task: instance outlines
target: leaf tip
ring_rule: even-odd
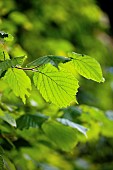
[[[103,77],[102,76],[101,82],[104,83],[105,82],[105,78]]]

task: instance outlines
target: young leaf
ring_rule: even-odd
[[[68,72],[64,70],[59,70],[52,66],[53,65],[48,64],[43,68],[39,68],[41,69],[34,73],[34,77],[33,78],[35,86],[37,87],[44,98],[47,102],[51,102],[61,107],[69,105],[72,100],[75,100],[75,96],[77,92],[79,86],[78,83],[77,79],[72,75]]]
[[[60,63],[64,63],[70,61],[70,59],[65,57],[59,56],[48,55],[48,56],[41,57],[35,60],[27,65],[28,67],[31,66],[38,66],[49,63],[58,68],[58,64]]]
[[[57,121],[65,125],[73,128],[76,129],[86,136],[87,136],[86,133],[88,129],[83,126],[82,126],[71,121],[67,119],[61,118],[57,118]]]
[[[26,100],[25,95],[27,96],[31,95],[30,94],[28,90],[31,90],[31,82],[29,78],[23,70],[21,70],[14,68],[9,68],[5,75],[3,79],[7,82],[9,86],[13,91],[15,95],[20,97],[21,99],[22,97],[22,100],[25,104]]]
[[[0,108],[0,118],[8,123],[12,126],[16,127],[16,122],[14,118],[9,114],[5,112],[3,112]]]
[[[68,54],[71,59],[72,57],[72,61],[71,62],[73,63],[76,70],[76,71],[84,77],[88,79],[89,79],[99,82],[104,82],[104,79],[102,75],[102,71],[100,65],[95,59],[85,55],[78,54],[73,52],[74,53],[70,53]]]
[[[48,117],[42,114],[38,114],[40,113],[33,115],[34,114],[30,115],[32,114],[27,114],[23,115],[19,118],[17,120],[17,128],[22,129],[20,130],[25,129],[29,129],[30,127],[34,127],[35,128],[40,127],[42,123],[48,119]]]
[[[13,67],[17,65],[22,65],[24,60],[25,60],[26,57],[24,56],[20,57],[19,57],[12,59],[8,60],[10,59],[0,62],[0,75],[6,70],[11,67]]]
[[[42,128],[45,133],[51,141],[52,142],[59,148],[65,151],[70,151],[77,143],[77,130],[75,130],[72,128],[68,126],[66,126],[56,121],[52,120],[50,120],[46,121],[44,124],[43,122]]]

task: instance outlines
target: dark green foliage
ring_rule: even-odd
[[[59,63],[65,63],[71,60],[72,59],[64,57],[60,56],[57,56],[50,55],[42,57],[41,57],[32,62],[26,65],[29,67],[30,66],[34,66],[38,67],[45,64],[50,63],[54,66],[58,68]]]
[[[29,129],[30,127],[35,128],[41,127],[42,123],[48,119],[48,117],[44,115],[37,113],[35,115],[27,114],[22,116],[18,118],[16,122],[17,122],[17,128],[22,129],[20,130],[25,129]]]
[[[0,75],[6,70],[11,67],[13,68],[13,67],[17,66],[21,66],[25,57],[25,56],[21,57],[18,57],[13,59],[7,60],[0,62]]]

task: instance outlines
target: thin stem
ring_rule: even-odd
[[[16,66],[13,68],[21,69],[22,70],[31,71],[38,72],[38,70],[34,69],[37,67],[31,68],[24,68]]]

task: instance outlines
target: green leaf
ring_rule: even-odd
[[[3,160],[4,151],[2,147],[0,145],[0,170],[4,170],[4,158]]]
[[[81,116],[82,112],[80,109],[80,108],[74,106],[70,106],[66,108],[62,108],[58,111],[63,111],[64,114],[63,115],[64,118],[67,118],[73,120],[71,119],[75,119],[80,116]]]
[[[26,57],[24,56],[20,57],[19,57],[12,59],[8,60],[10,59],[0,62],[0,75],[6,70],[11,67],[14,67],[18,65],[22,65],[24,60],[25,60]]]
[[[14,165],[7,156],[4,155],[3,157],[4,163],[4,169],[1,170],[16,170],[15,166]]]
[[[9,86],[13,91],[15,95],[20,97],[21,99],[22,97],[22,100],[25,104],[26,100],[25,95],[29,97],[30,95],[29,91],[27,90],[31,90],[31,82],[29,78],[23,70],[21,70],[14,68],[9,68],[5,75],[3,79],[7,82]]]
[[[70,61],[70,59],[65,57],[59,56],[48,55],[48,56],[41,57],[35,60],[27,65],[28,67],[31,66],[38,66],[49,63],[58,68],[58,64],[60,63],[64,63]]]
[[[0,60],[4,60],[4,52],[3,54],[4,48],[3,44],[0,44]]]
[[[0,31],[0,38],[2,38],[6,41],[13,41],[14,37],[10,34],[3,31]]]
[[[72,52],[74,53],[69,53],[68,55],[74,60],[70,61],[73,63],[76,70],[79,74],[88,79],[89,79],[99,82],[104,82],[104,79],[102,75],[102,71],[100,65],[94,58],[84,55],[79,54]]]
[[[4,170],[4,161],[2,156],[0,154],[0,170]]]
[[[4,151],[2,147],[0,145],[0,155],[3,155],[4,153]]]
[[[0,60],[3,61],[7,59],[10,59],[8,52],[6,50],[5,46],[2,44],[0,44]]]
[[[26,114],[21,116],[21,117],[17,119],[17,128],[22,129],[20,130],[25,129],[29,129],[31,127],[35,128],[40,127],[42,123],[48,119],[48,117],[42,114],[36,113],[38,114],[32,115],[34,114],[30,115],[32,114]]]
[[[44,98],[47,102],[51,102],[61,107],[69,105],[71,101],[75,100],[77,103],[75,96],[77,92],[79,85],[78,86],[78,81],[75,77],[65,70],[59,70],[52,66],[53,65],[48,64],[43,68],[39,68],[41,69],[37,71],[39,72],[34,73],[34,77],[33,78],[35,86],[37,87]]]
[[[71,121],[67,119],[61,118],[57,118],[57,121],[65,125],[73,128],[76,129],[86,136],[87,136],[86,133],[88,129],[83,126],[82,126]]]
[[[7,112],[3,112],[0,108],[0,118],[8,123],[12,126],[16,127],[16,122],[14,118],[9,114]]]
[[[77,130],[74,129],[68,126],[66,126],[56,121],[52,120],[50,120],[46,121],[44,124],[43,122],[42,128],[45,133],[51,141],[52,142],[59,148],[65,151],[70,151],[77,143]]]

